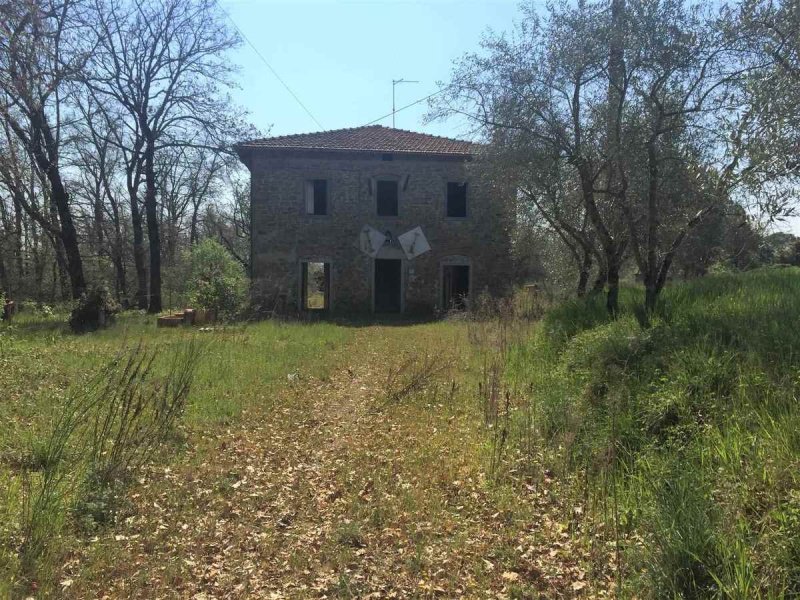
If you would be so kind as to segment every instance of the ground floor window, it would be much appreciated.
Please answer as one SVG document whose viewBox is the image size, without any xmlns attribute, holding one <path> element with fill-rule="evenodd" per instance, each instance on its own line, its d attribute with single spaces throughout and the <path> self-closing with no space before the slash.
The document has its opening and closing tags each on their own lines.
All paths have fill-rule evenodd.
<svg viewBox="0 0 800 600">
<path fill-rule="evenodd" d="M 463 310 L 468 307 L 470 284 L 470 267 L 467 265 L 443 265 L 443 308 L 446 310 Z"/>
<path fill-rule="evenodd" d="M 328 310 L 330 305 L 330 263 L 322 262 L 302 262 L 302 269 L 301 293 L 302 307 L 305 310 Z"/>
</svg>

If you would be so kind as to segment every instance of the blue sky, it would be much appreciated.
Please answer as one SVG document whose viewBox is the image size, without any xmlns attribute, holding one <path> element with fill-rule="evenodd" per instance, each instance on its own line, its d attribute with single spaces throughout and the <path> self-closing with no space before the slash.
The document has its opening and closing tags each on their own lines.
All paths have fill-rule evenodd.
<svg viewBox="0 0 800 600">
<path fill-rule="evenodd" d="M 239 28 L 284 80 L 325 129 L 360 126 L 390 112 L 392 100 L 392 79 L 420 80 L 417 84 L 397 85 L 397 107 L 404 106 L 437 90 L 436 81 L 448 81 L 453 59 L 477 48 L 482 34 L 489 27 L 502 31 L 511 29 L 519 4 L 516 0 L 229 0 L 220 3 Z M 275 135 L 314 131 L 320 129 L 279 82 L 247 43 L 230 57 L 241 66 L 240 86 L 234 97 L 248 110 L 255 125 Z M 423 125 L 422 120 L 427 104 L 422 103 L 397 114 L 397 127 L 448 136 L 462 136 L 468 131 L 464 123 L 455 121 Z M 380 124 L 391 126 L 391 117 Z"/>
</svg>

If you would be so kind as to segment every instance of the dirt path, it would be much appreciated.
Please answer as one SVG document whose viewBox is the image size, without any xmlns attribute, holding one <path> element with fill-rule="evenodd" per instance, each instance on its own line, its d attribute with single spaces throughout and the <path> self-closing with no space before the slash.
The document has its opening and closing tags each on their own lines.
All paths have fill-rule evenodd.
<svg viewBox="0 0 800 600">
<path fill-rule="evenodd" d="M 291 375 L 273 410 L 250 411 L 238 426 L 208 436 L 193 436 L 191 447 L 172 467 L 155 469 L 132 490 L 131 518 L 92 542 L 65 566 L 63 592 L 74 597 L 279 598 L 385 598 L 434 597 L 506 598 L 567 597 L 588 592 L 578 552 L 548 514 L 553 513 L 553 496 L 543 489 L 526 497 L 499 492 L 486 482 L 483 436 L 466 383 L 469 367 L 463 331 L 455 328 L 449 341 L 435 325 L 403 328 L 367 328 L 358 330 L 340 364 L 326 381 Z M 384 391 L 391 358 L 412 352 L 431 353 L 448 366 L 415 397 L 387 404 Z"/>
</svg>

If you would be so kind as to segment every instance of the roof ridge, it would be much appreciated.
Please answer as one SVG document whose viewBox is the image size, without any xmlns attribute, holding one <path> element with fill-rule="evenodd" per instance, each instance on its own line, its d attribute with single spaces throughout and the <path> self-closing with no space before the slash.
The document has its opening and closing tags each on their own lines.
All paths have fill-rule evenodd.
<svg viewBox="0 0 800 600">
<path fill-rule="evenodd" d="M 421 132 L 393 127 L 389 127 L 377 124 L 378 125 L 371 125 L 354 128 L 351 129 L 358 129 L 368 127 L 379 127 L 391 131 L 398 131 L 411 134 L 425 136 L 432 138 L 464 143 L 473 144 L 471 141 L 445 136 L 438 135 L 425 132 Z"/>
<path fill-rule="evenodd" d="M 372 129 L 379 129 L 388 132 L 399 132 L 441 140 L 466 144 L 475 144 L 472 141 L 405 129 L 390 127 L 378 124 L 367 125 L 323 130 L 319 131 L 291 134 L 284 134 L 277 136 L 270 136 L 248 140 L 242 143 L 246 145 L 260 142 L 271 141 L 269 142 L 284 140 L 290 138 L 304 138 L 312 136 L 318 136 L 326 134 L 362 131 Z"/>
<path fill-rule="evenodd" d="M 355 127 L 270 137 L 246 141 L 237 145 L 239 150 L 250 149 L 270 149 L 284 151 L 295 151 L 304 150 L 311 151 L 389 153 L 457 157 L 470 157 L 477 146 L 474 142 L 374 124 Z"/>
</svg>

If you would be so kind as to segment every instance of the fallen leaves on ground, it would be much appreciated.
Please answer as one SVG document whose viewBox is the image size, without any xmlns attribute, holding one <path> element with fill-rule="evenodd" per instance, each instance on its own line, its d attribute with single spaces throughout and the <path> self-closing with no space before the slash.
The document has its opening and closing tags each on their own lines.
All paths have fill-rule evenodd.
<svg viewBox="0 0 800 600">
<path fill-rule="evenodd" d="M 91 541 L 63 567 L 62 593 L 75 597 L 274 598 L 462 598 L 605 597 L 612 594 L 611 570 L 596 575 L 591 586 L 585 574 L 589 550 L 559 525 L 551 495 L 538 487 L 515 498 L 521 510 L 513 513 L 499 504 L 483 470 L 482 435 L 473 405 L 410 403 L 386 405 L 384 390 L 388 356 L 396 355 L 400 346 L 418 343 L 411 333 L 396 334 L 377 328 L 360 331 L 337 372 L 326 381 L 292 376 L 274 410 L 250 410 L 237 426 L 214 432 L 193 432 L 189 450 L 168 467 L 153 467 L 131 492 L 133 510 L 123 524 Z"/>
</svg>

